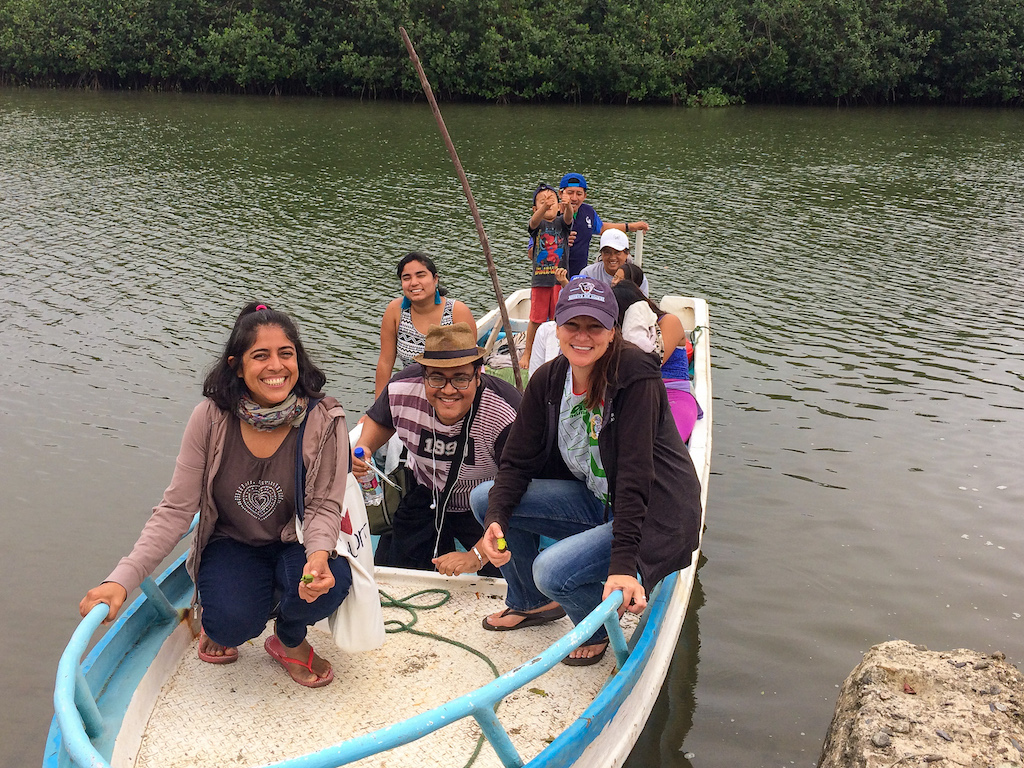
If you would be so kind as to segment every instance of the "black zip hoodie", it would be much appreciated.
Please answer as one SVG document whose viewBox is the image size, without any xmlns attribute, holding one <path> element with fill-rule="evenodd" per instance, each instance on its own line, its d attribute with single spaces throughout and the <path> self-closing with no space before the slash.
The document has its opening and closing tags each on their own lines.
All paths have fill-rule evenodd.
<svg viewBox="0 0 1024 768">
<path fill-rule="evenodd" d="M 699 541 L 701 512 L 699 483 L 692 461 L 672 418 L 657 359 L 628 342 L 624 342 L 617 371 L 611 372 L 605 398 L 604 422 L 597 442 L 609 484 L 613 537 L 609 575 L 640 575 L 647 591 L 668 574 L 689 565 Z M 531 377 L 503 453 L 497 477 L 489 495 L 485 529 L 495 521 L 504 529 L 530 481 L 535 478 L 576 479 L 563 461 L 556 442 L 559 408 L 568 367 L 567 358 L 560 356 L 544 365 Z"/>
</svg>

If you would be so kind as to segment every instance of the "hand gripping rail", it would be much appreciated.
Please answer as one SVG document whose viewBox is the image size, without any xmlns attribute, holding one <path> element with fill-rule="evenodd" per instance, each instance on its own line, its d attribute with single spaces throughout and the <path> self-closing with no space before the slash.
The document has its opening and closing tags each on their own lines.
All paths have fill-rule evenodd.
<svg viewBox="0 0 1024 768">
<path fill-rule="evenodd" d="M 54 711 L 60 728 L 63 747 L 71 759 L 72 765 L 93 768 L 109 768 L 109 764 L 94 746 L 91 740 L 101 735 L 104 728 L 104 720 L 86 678 L 81 662 L 91 638 L 108 614 L 110 607 L 102 603 L 93 607 L 73 633 L 58 663 L 54 694 Z M 141 589 L 160 620 L 170 622 L 178 619 L 178 613 L 161 588 L 150 576 L 141 583 Z M 199 518 L 196 513 L 185 537 L 196 527 Z M 119 621 L 127 618 L 127 613 Z"/>
</svg>

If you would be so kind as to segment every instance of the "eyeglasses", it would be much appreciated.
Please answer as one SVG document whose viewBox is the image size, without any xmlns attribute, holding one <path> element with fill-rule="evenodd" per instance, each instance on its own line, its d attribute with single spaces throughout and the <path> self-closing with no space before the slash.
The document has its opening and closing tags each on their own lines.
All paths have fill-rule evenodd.
<svg viewBox="0 0 1024 768">
<path fill-rule="evenodd" d="M 467 390 L 475 378 L 472 375 L 464 374 L 458 374 L 452 377 L 447 377 L 441 374 L 433 373 L 423 377 L 427 386 L 436 389 L 444 389 L 447 384 L 451 383 L 456 390 Z"/>
</svg>

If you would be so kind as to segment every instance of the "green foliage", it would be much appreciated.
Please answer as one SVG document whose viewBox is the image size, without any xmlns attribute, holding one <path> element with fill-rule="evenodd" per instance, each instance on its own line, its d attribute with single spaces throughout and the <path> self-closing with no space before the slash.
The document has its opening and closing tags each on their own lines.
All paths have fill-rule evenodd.
<svg viewBox="0 0 1024 768">
<path fill-rule="evenodd" d="M 667 103 L 712 107 L 752 101 L 858 103 L 918 101 L 1020 105 L 1024 100 L 1024 4 L 1017 0 L 502 0 L 233 0 L 218 5 L 206 0 L 0 0 L 0 80 L 16 83 L 125 88 L 172 88 L 267 93 L 299 93 L 369 97 L 418 97 L 421 90 L 397 29 L 401 23 L 409 31 L 438 98 L 504 102 L 528 100 Z"/>
<path fill-rule="evenodd" d="M 1024 98 L 1024 5 L 1018 0 L 950 0 L 949 18 L 944 38 L 939 46 L 934 86 L 942 90 L 948 98 L 962 102 L 1001 104 L 1009 103 L 1020 104 Z"/>
</svg>

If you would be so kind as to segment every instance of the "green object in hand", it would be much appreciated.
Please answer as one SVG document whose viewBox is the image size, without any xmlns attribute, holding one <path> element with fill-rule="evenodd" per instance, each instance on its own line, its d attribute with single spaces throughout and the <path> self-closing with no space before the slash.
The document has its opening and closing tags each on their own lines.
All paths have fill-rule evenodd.
<svg viewBox="0 0 1024 768">
<path fill-rule="evenodd" d="M 508 549 L 506 540 L 502 537 L 497 539 L 496 545 L 499 552 L 504 552 Z"/>
<path fill-rule="evenodd" d="M 310 584 L 314 580 L 314 576 L 311 574 L 305 574 L 300 579 L 301 583 L 306 584 Z"/>
</svg>

